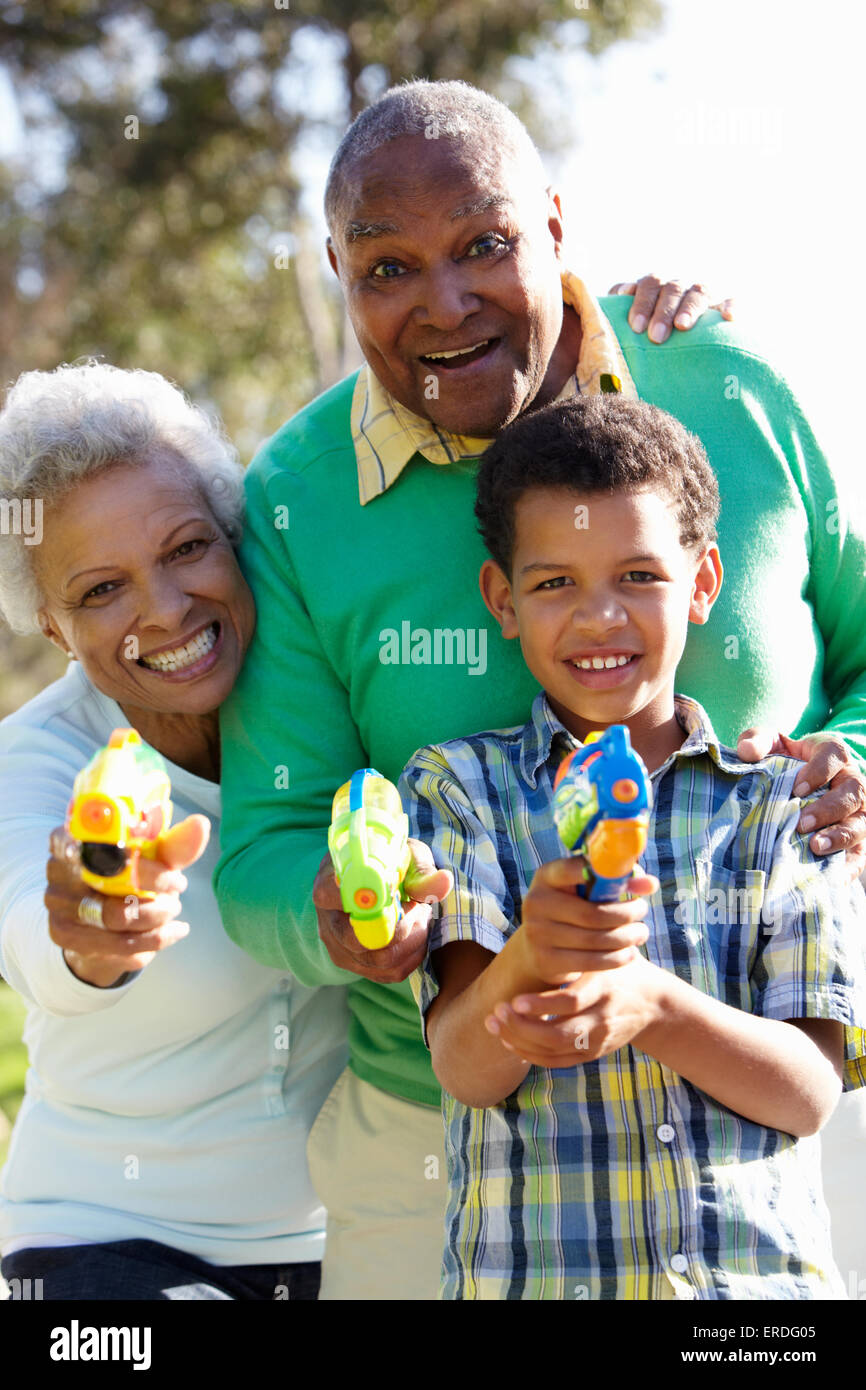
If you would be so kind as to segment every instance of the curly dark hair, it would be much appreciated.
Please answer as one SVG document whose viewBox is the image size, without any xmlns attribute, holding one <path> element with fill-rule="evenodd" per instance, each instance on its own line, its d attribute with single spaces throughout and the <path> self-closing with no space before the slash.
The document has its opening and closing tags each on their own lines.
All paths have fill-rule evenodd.
<svg viewBox="0 0 866 1390">
<path fill-rule="evenodd" d="M 536 488 L 566 488 L 583 493 L 632 492 L 651 487 L 667 495 L 675 509 L 683 548 L 699 550 L 716 539 L 719 497 L 717 481 L 701 442 L 669 414 L 650 404 L 607 393 L 553 404 L 523 415 L 506 427 L 484 454 L 479 465 L 475 511 L 480 534 L 492 558 L 510 579 L 515 537 L 515 507 L 522 494 Z"/>
</svg>

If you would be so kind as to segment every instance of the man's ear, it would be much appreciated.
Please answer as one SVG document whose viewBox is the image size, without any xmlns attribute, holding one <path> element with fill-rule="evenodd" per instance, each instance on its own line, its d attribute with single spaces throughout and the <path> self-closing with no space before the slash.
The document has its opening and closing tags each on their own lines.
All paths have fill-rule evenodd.
<svg viewBox="0 0 866 1390">
<path fill-rule="evenodd" d="M 555 244 L 555 254 L 558 259 L 562 259 L 564 236 L 564 227 L 560 195 L 551 188 L 547 188 L 547 195 L 549 204 L 548 219 L 548 227 Z"/>
<path fill-rule="evenodd" d="M 71 650 L 45 607 L 38 609 L 37 618 L 40 629 L 43 635 L 68 656 L 72 656 Z"/>
<path fill-rule="evenodd" d="M 693 586 L 689 612 L 689 621 L 699 625 L 706 624 L 722 585 L 723 579 L 723 568 L 717 544 L 713 544 L 706 549 L 699 558 L 693 581 Z"/>
<path fill-rule="evenodd" d="M 498 564 L 488 559 L 483 563 L 479 576 L 479 585 L 482 597 L 486 606 L 501 627 L 503 637 L 509 639 L 518 637 L 519 633 L 516 615 L 513 604 L 510 582 Z"/>
<path fill-rule="evenodd" d="M 339 271 L 337 259 L 332 240 L 329 234 L 326 241 L 326 250 L 329 262 L 334 273 L 339 280 Z"/>
</svg>

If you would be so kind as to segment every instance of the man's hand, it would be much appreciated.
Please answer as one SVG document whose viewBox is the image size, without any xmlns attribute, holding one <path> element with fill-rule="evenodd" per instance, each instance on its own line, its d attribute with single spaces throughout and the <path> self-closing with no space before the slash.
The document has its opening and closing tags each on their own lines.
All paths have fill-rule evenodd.
<svg viewBox="0 0 866 1390">
<path fill-rule="evenodd" d="M 499 1004 L 494 1012 L 498 1036 L 502 1045 L 528 1063 L 545 1068 L 563 1068 L 593 1061 L 639 1039 L 640 1034 L 659 1021 L 663 994 L 660 968 L 636 953 L 628 963 L 612 971 L 587 973 L 556 990 L 518 995 L 508 1003 Z"/>
<path fill-rule="evenodd" d="M 406 905 L 390 945 L 377 950 L 368 950 L 357 940 L 347 914 L 343 910 L 330 855 L 326 854 L 322 860 L 313 887 L 313 901 L 317 910 L 319 934 L 334 964 L 346 970 L 380 983 L 397 983 L 407 978 L 424 961 L 431 913 L 430 904 L 446 897 L 452 886 L 452 876 L 447 870 L 437 870 L 429 847 L 410 838 L 409 845 L 415 865 L 404 884 L 412 905 Z"/>
<path fill-rule="evenodd" d="M 804 798 L 822 786 L 830 788 L 818 800 L 804 808 L 797 828 L 804 833 L 819 831 L 811 836 L 809 843 L 814 853 L 822 856 L 844 849 L 851 879 L 857 877 L 866 867 L 866 782 L 843 739 L 830 734 L 818 733 L 794 740 L 764 728 L 750 728 L 739 736 L 737 754 L 743 761 L 754 762 L 770 755 L 782 755 L 798 759 L 806 764 L 794 787 L 794 795 Z"/>
<path fill-rule="evenodd" d="M 185 818 L 160 838 L 158 859 L 141 858 L 138 863 L 138 882 L 142 890 L 157 893 L 154 899 L 141 899 L 132 894 L 122 897 L 103 895 L 81 880 L 80 846 L 63 827 L 57 827 L 50 835 L 50 856 L 46 870 L 47 887 L 44 895 L 50 938 L 63 949 L 65 962 L 76 977 L 99 988 L 109 987 L 126 973 L 143 970 L 159 951 L 171 946 L 188 934 L 189 925 L 176 920 L 181 910 L 180 896 L 188 882 L 180 871 L 200 858 L 209 840 L 210 822 L 202 814 Z M 82 898 L 101 905 L 103 926 L 86 925 L 78 915 Z"/>
<path fill-rule="evenodd" d="M 686 289 L 677 281 L 662 282 L 655 275 L 648 275 L 635 282 L 614 284 L 608 293 L 612 295 L 634 295 L 634 301 L 628 316 L 629 323 L 635 333 L 643 333 L 649 324 L 649 338 L 656 343 L 663 343 L 670 335 L 672 326 L 683 331 L 690 329 L 708 309 L 717 309 L 728 322 L 733 319 L 733 299 L 729 298 L 714 304 L 709 303 L 709 293 L 702 284 L 695 284 Z"/>
</svg>

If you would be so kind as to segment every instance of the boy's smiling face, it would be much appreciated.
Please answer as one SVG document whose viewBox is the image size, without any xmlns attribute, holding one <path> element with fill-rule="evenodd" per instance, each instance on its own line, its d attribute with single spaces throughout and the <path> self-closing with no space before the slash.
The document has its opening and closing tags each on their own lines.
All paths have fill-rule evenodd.
<svg viewBox="0 0 866 1390">
<path fill-rule="evenodd" d="M 552 707 L 564 725 L 578 738 L 614 723 L 628 723 L 636 746 L 656 766 L 682 741 L 673 706 L 675 671 L 683 651 L 689 622 L 705 623 L 721 584 L 721 563 L 716 545 L 692 552 L 682 548 L 674 505 L 664 492 L 651 491 L 582 494 L 569 489 L 535 488 L 522 495 L 515 508 L 515 537 L 511 583 L 493 561 L 486 561 L 481 574 L 482 595 L 508 638 L 519 637 L 526 664 L 547 693 Z"/>
</svg>

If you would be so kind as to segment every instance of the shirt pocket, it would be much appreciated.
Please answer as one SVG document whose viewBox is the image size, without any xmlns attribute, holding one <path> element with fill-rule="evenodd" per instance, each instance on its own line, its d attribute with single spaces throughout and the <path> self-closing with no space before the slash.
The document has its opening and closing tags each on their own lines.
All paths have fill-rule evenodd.
<svg viewBox="0 0 866 1390">
<path fill-rule="evenodd" d="M 757 870 L 727 870 L 705 860 L 695 862 L 695 899 L 686 906 L 684 927 L 693 972 L 691 983 L 703 992 L 733 1007 L 751 1011 L 750 975 L 761 945 L 762 933 L 772 928 L 763 922 L 766 874 Z"/>
</svg>

